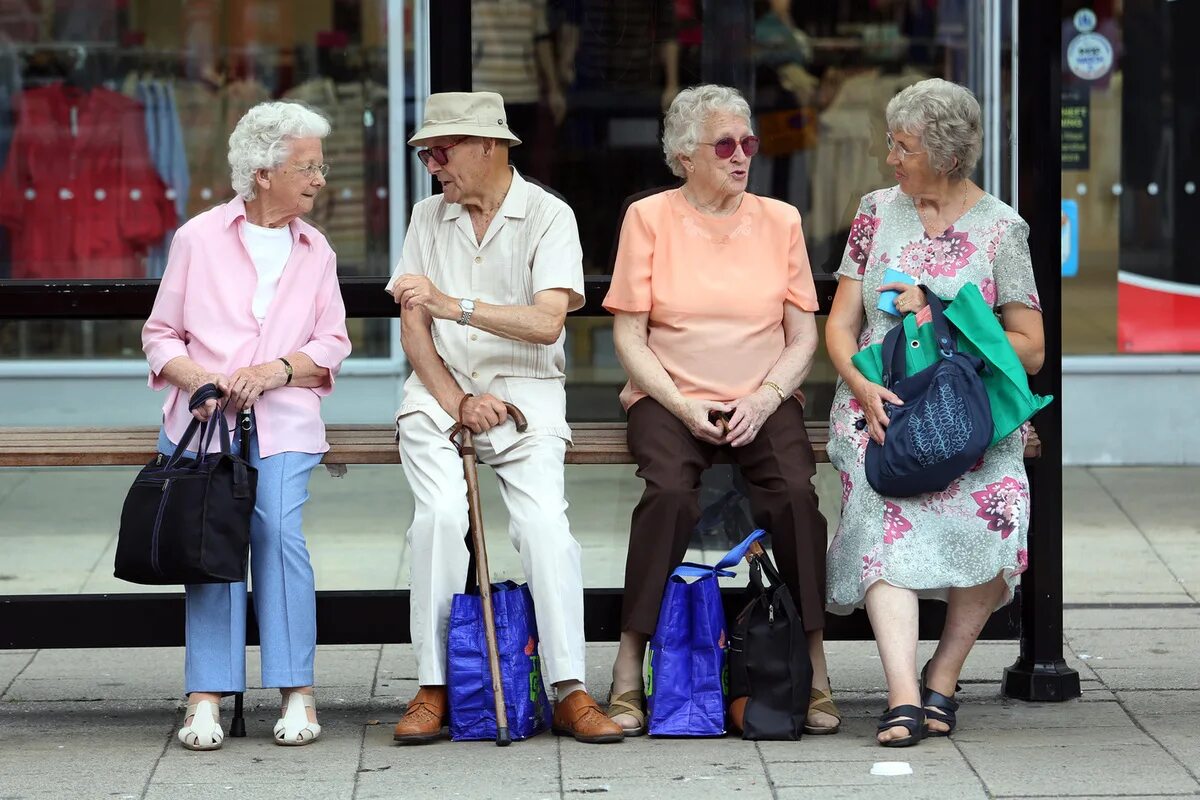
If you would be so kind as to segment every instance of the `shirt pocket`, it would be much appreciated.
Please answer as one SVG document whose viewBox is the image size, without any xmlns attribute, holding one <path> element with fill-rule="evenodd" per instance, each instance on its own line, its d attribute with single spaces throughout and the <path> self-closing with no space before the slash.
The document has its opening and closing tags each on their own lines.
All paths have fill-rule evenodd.
<svg viewBox="0 0 1200 800">
<path fill-rule="evenodd" d="M 565 427 L 565 389 L 563 383 L 556 379 L 548 379 L 517 377 L 504 377 L 503 382 L 503 399 L 515 405 L 525 415 L 530 431 Z"/>
</svg>

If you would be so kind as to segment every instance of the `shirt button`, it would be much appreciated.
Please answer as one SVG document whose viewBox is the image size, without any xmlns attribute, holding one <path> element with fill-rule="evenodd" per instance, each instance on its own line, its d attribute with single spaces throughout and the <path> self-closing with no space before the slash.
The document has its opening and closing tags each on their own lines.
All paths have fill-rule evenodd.
<svg viewBox="0 0 1200 800">
<path fill-rule="evenodd" d="M 478 336 L 476 334 L 472 334 L 469 338 L 473 341 L 477 341 L 478 340 Z"/>
<path fill-rule="evenodd" d="M 473 379 L 478 379 L 479 375 L 478 371 L 474 371 L 471 375 Z"/>
<path fill-rule="evenodd" d="M 474 263 L 477 264 L 481 264 L 482 262 L 482 257 L 478 256 L 477 255 L 474 259 Z"/>
</svg>

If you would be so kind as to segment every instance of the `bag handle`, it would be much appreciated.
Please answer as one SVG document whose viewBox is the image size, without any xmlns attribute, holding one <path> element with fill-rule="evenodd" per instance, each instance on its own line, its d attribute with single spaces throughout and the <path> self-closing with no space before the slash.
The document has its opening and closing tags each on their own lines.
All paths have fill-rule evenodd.
<svg viewBox="0 0 1200 800">
<path fill-rule="evenodd" d="M 733 577 L 736 573 L 728 569 L 742 560 L 751 546 L 766 534 L 765 530 L 757 529 L 750 534 L 740 543 L 733 548 L 714 566 L 701 565 L 688 562 L 683 563 L 672 572 L 672 577 L 689 577 L 700 578 L 715 575 L 721 577 Z"/>
<path fill-rule="evenodd" d="M 883 385 L 889 388 L 907 375 L 907 368 L 905 348 L 901 347 L 901 341 L 906 339 L 903 320 L 891 328 L 885 336 L 882 351 Z M 935 336 L 941 357 L 948 359 L 953 357 L 957 351 L 950 324 L 945 315 L 945 302 L 922 283 L 920 287 L 924 293 L 931 313 Z"/>
<path fill-rule="evenodd" d="M 197 454 L 198 459 L 203 458 L 211 446 L 214 435 L 219 429 L 221 452 L 228 454 L 231 450 L 229 426 L 224 416 L 224 406 L 219 406 L 214 416 L 218 418 L 218 423 L 209 428 L 209 423 L 203 423 L 193 417 L 167 464 L 168 468 L 176 466 L 183 458 L 188 446 L 199 432 Z M 223 393 L 215 384 L 209 383 L 201 386 L 193 393 L 189 401 L 189 411 L 194 411 L 208 401 L 223 398 Z"/>
</svg>

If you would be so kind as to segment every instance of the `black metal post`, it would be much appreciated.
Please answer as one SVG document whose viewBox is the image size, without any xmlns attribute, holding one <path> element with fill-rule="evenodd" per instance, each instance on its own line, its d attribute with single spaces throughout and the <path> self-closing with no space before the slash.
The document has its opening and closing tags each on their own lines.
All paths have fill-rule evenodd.
<svg viewBox="0 0 1200 800">
<path fill-rule="evenodd" d="M 1036 393 L 1054 395 L 1057 400 L 1034 419 L 1042 444 L 1042 458 L 1028 464 L 1032 507 L 1032 517 L 1028 548 L 1030 569 L 1022 577 L 1022 627 L 1019 659 L 1003 673 L 1002 692 L 1007 696 L 1023 700 L 1062 701 L 1081 696 L 1078 672 L 1068 667 L 1063 657 L 1062 432 L 1060 203 L 1061 189 L 1060 123 L 1061 119 L 1060 3 L 1021 2 L 1018 26 L 1019 70 L 1018 103 L 1019 211 L 1030 224 L 1030 246 L 1045 323 L 1045 366 L 1032 382 Z"/>
</svg>

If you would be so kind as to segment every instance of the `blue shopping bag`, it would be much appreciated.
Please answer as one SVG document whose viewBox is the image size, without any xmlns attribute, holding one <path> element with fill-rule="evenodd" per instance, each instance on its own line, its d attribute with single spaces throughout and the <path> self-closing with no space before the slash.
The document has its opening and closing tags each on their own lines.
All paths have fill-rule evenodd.
<svg viewBox="0 0 1200 800">
<path fill-rule="evenodd" d="M 532 598 L 527 585 L 508 581 L 491 585 L 497 644 L 510 735 L 513 740 L 522 740 L 543 732 L 548 726 L 553 712 L 541 677 L 538 649 L 539 642 Z M 481 598 L 474 592 L 455 595 L 452 600 L 448 637 L 448 679 L 450 734 L 453 741 L 494 740 L 497 732 L 494 696 L 488 659 Z"/>
<path fill-rule="evenodd" d="M 684 563 L 668 579 L 655 631 L 651 638 L 646 690 L 650 734 L 661 736 L 720 736 L 725 734 L 725 696 L 727 688 L 726 653 L 726 621 L 718 579 L 735 575 L 727 568 L 740 562 L 751 545 L 766 534 L 762 529 L 755 531 L 730 551 L 714 566 Z"/>
</svg>

